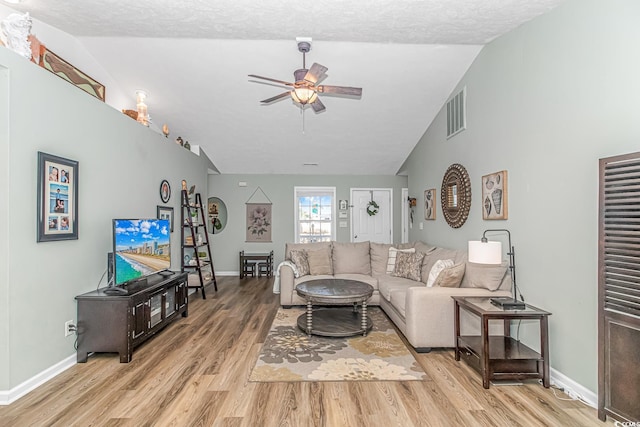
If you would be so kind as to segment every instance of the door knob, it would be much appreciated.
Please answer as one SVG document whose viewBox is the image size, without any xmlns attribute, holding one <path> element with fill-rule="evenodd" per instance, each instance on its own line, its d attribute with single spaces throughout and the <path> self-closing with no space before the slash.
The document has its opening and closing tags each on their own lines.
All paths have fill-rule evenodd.
<svg viewBox="0 0 640 427">
<path fill-rule="evenodd" d="M 357 239 L 359 237 L 356 235 L 354 235 L 354 239 Z"/>
</svg>

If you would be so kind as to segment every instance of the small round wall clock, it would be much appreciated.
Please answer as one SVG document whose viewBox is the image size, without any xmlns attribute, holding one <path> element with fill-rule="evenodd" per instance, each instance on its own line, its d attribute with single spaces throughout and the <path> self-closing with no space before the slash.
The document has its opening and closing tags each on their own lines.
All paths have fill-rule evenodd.
<svg viewBox="0 0 640 427">
<path fill-rule="evenodd" d="M 161 200 L 163 203 L 167 203 L 170 199 L 171 194 L 171 190 L 169 182 L 166 180 L 162 180 L 160 187 L 160 194 Z"/>
</svg>

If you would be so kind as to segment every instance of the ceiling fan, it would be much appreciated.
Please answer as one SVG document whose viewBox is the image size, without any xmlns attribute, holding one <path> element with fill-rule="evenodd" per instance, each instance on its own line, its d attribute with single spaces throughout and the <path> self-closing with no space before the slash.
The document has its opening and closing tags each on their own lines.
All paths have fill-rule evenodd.
<svg viewBox="0 0 640 427">
<path fill-rule="evenodd" d="M 249 77 L 270 81 L 292 88 L 285 92 L 270 98 L 260 101 L 263 104 L 268 104 L 285 98 L 290 97 L 302 108 L 306 105 L 310 105 L 316 113 L 323 112 L 326 108 L 319 98 L 318 94 L 345 95 L 359 97 L 362 95 L 362 89 L 355 87 L 336 86 L 324 85 L 317 85 L 317 83 L 323 79 L 328 68 L 317 63 L 313 63 L 309 69 L 306 68 L 306 53 L 310 51 L 311 45 L 311 39 L 298 39 L 298 49 L 303 55 L 303 67 L 294 72 L 295 83 L 293 83 L 251 74 Z"/>
</svg>

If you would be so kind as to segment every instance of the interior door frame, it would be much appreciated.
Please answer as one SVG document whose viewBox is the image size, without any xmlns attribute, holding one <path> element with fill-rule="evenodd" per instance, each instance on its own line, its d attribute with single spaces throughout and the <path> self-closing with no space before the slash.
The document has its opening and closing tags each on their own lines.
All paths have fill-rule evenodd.
<svg viewBox="0 0 640 427">
<path fill-rule="evenodd" d="M 408 188 L 402 188 L 401 197 L 401 243 L 409 243 L 409 207 L 407 201 L 409 197 L 409 192 Z"/>
<path fill-rule="evenodd" d="M 350 238 L 350 242 L 354 243 L 354 234 L 353 219 L 355 208 L 353 192 L 356 191 L 389 191 L 389 216 L 390 236 L 389 234 L 390 242 L 393 243 L 394 241 L 393 235 L 394 233 L 393 227 L 394 223 L 393 215 L 394 209 L 393 200 L 393 188 L 388 187 L 386 188 L 363 188 L 357 187 L 359 188 L 350 188 L 350 209 L 349 222 Z"/>
</svg>

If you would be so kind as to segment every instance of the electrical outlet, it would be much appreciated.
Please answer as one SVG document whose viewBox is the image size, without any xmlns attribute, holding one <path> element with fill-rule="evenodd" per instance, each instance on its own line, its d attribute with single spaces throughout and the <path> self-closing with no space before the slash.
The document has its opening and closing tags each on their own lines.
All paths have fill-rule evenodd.
<svg viewBox="0 0 640 427">
<path fill-rule="evenodd" d="M 68 320 L 70 321 L 65 322 L 65 337 L 68 336 L 72 335 L 75 331 L 75 326 L 73 322 L 73 320 Z"/>
</svg>

